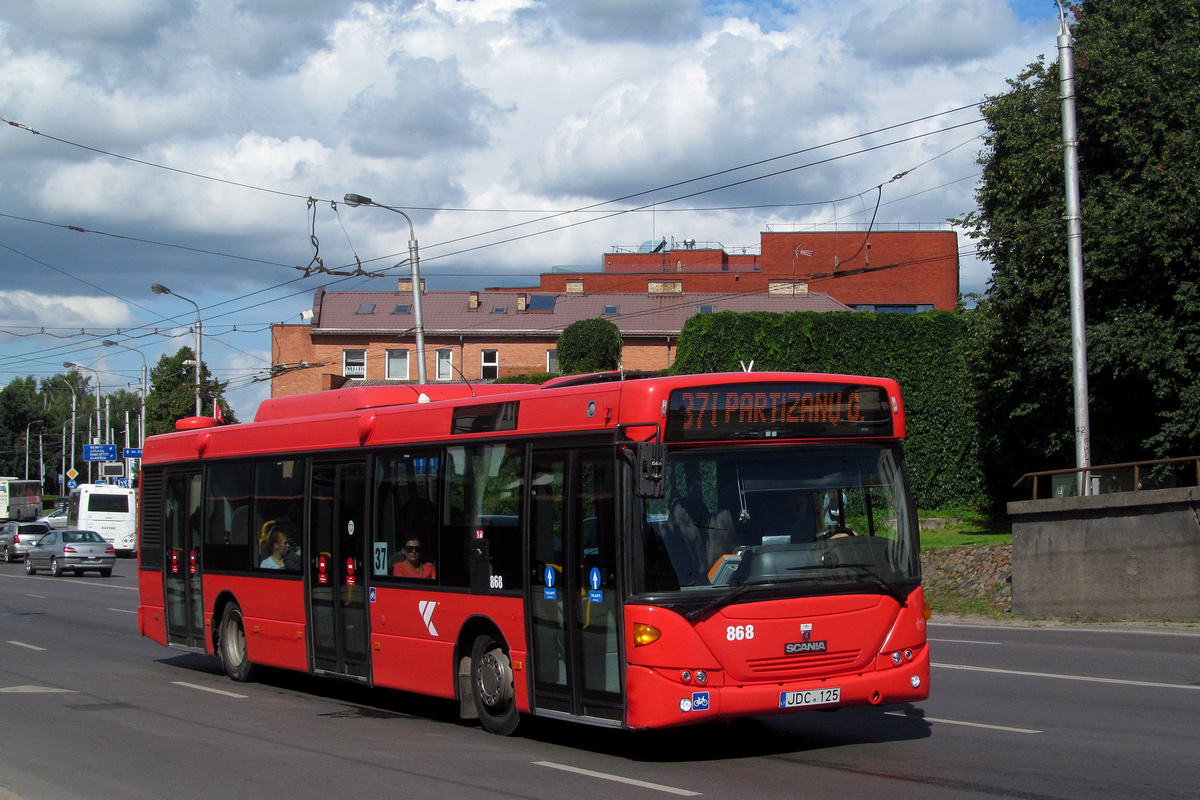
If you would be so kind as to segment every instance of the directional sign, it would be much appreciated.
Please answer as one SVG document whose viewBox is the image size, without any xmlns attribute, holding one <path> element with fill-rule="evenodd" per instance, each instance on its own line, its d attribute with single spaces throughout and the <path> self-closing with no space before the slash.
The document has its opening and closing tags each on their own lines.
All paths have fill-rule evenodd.
<svg viewBox="0 0 1200 800">
<path fill-rule="evenodd" d="M 127 448 L 129 447 L 123 449 L 122 454 L 122 458 L 127 459 L 142 459 L 143 448 Z"/>
<path fill-rule="evenodd" d="M 99 444 L 89 445 L 85 444 L 83 448 L 85 461 L 93 462 L 114 461 L 117 459 L 117 449 L 115 444 Z"/>
</svg>

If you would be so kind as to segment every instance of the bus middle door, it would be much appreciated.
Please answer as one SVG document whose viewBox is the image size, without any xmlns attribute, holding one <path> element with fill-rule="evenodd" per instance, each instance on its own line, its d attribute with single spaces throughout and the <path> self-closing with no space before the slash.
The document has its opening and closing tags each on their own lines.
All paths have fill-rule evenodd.
<svg viewBox="0 0 1200 800">
<path fill-rule="evenodd" d="M 535 451 L 532 465 L 530 515 L 532 561 L 530 591 L 535 706 L 541 711 L 559 712 L 620 722 L 622 718 L 622 659 L 620 649 L 620 599 L 618 595 L 613 455 L 611 447 L 584 450 Z"/>
<path fill-rule="evenodd" d="M 305 551 L 309 564 L 309 613 L 313 667 L 316 672 L 365 680 L 369 679 L 368 622 L 366 603 L 365 570 L 367 532 L 366 468 L 363 462 L 314 463 L 311 471 L 309 528 Z"/>
</svg>

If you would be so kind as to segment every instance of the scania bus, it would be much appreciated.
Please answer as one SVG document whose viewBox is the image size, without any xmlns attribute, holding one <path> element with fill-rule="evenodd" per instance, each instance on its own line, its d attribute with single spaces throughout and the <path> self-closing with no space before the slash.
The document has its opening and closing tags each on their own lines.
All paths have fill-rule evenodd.
<svg viewBox="0 0 1200 800">
<path fill-rule="evenodd" d="M 623 729 L 663 728 L 720 719 L 923 700 L 929 693 L 928 606 L 921 587 L 916 516 L 903 465 L 905 416 L 898 384 L 888 379 L 801 373 L 748 373 L 647 377 L 607 373 L 556 379 L 539 386 L 442 384 L 363 387 L 266 400 L 251 423 L 221 426 L 205 416 L 179 420 L 176 432 L 149 438 L 144 446 L 139 553 L 139 632 L 162 644 L 218 656 L 230 678 L 247 681 L 258 666 L 271 666 L 455 700 L 462 715 L 501 735 L 513 732 L 522 716 L 549 717 Z"/>
</svg>

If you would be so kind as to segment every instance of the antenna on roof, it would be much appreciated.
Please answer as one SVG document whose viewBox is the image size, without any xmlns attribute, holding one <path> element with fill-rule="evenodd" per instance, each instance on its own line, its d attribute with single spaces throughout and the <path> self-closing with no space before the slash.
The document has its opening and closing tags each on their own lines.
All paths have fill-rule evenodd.
<svg viewBox="0 0 1200 800">
<path fill-rule="evenodd" d="M 739 363 L 741 367 L 743 372 L 748 373 L 752 372 L 754 364 L 753 358 L 748 365 L 743 361 L 739 359 Z"/>
</svg>

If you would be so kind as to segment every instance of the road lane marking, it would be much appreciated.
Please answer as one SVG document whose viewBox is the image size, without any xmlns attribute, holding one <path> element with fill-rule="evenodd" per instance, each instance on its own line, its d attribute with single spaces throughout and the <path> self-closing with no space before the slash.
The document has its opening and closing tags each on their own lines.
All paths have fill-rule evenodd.
<svg viewBox="0 0 1200 800">
<path fill-rule="evenodd" d="M 1002 644 L 1001 642 L 991 641 L 967 640 L 953 639 L 929 638 L 926 640 L 930 642 L 949 643 L 957 643 L 981 645 L 998 645 Z"/>
<path fill-rule="evenodd" d="M 47 649 L 45 648 L 13 640 L 9 640 L 7 643 L 20 647 L 36 651 L 44 652 Z"/>
<path fill-rule="evenodd" d="M 1046 678 L 1086 682 L 1155 688 L 1164 688 L 1194 690 L 1200 690 L 1200 685 L 1181 684 L 1083 676 L 1026 671 L 940 663 L 934 663 L 930 666 L 950 669 L 1030 677 Z"/>
<path fill-rule="evenodd" d="M 20 685 L 22 686 L 0 687 L 0 693 L 77 693 L 73 690 L 60 688 L 31 685 Z"/>
<path fill-rule="evenodd" d="M 122 609 L 116 608 L 109 608 L 106 610 L 122 613 L 137 614 L 137 610 Z"/>
<path fill-rule="evenodd" d="M 701 796 L 702 793 L 678 788 L 619 776 L 546 761 L 538 761 L 533 764 L 571 773 L 625 784 L 681 796 Z"/>
<path fill-rule="evenodd" d="M 1039 734 L 1044 732 L 1040 730 L 1028 729 L 980 723 L 923 716 L 910 716 L 907 712 L 897 711 L 884 712 L 887 715 L 911 718 L 929 722 L 978 728 L 1008 732 L 1028 734 Z"/>
<path fill-rule="evenodd" d="M 244 699 L 248 698 L 248 695 L 240 694 L 181 681 L 174 681 L 173 684 L 187 688 L 189 688 L 233 698 Z"/>
</svg>

